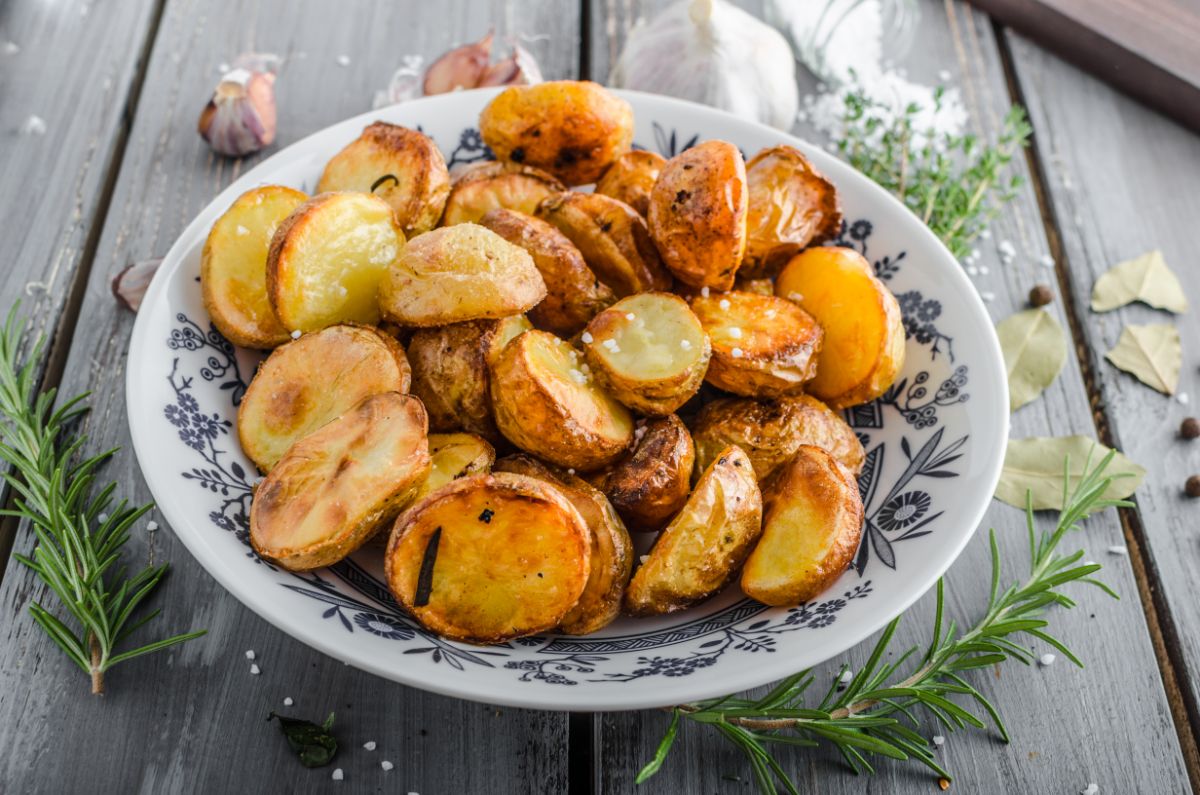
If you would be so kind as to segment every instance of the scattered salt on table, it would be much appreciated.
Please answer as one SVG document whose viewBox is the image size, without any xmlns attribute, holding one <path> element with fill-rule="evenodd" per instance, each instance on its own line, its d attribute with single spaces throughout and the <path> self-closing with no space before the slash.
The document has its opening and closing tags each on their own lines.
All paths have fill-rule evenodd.
<svg viewBox="0 0 1200 795">
<path fill-rule="evenodd" d="M 1056 655 L 1049 653 L 1047 653 L 1042 655 L 1039 659 L 1039 663 L 1043 666 L 1049 666 L 1053 664 L 1056 659 Z"/>
<path fill-rule="evenodd" d="M 1122 545 L 1115 545 L 1109 547 L 1107 551 L 1111 554 L 1121 556 L 1128 555 L 1128 550 L 1126 546 Z"/>
<path fill-rule="evenodd" d="M 1099 791 L 1099 786 L 1093 782 L 1088 784 L 1086 788 L 1080 791 L 1082 795 L 1096 795 Z"/>
<path fill-rule="evenodd" d="M 394 767 L 393 763 L 387 760 L 383 760 L 380 764 L 381 768 L 385 771 L 391 771 Z"/>
<path fill-rule="evenodd" d="M 254 650 L 246 650 L 245 655 L 246 659 L 252 661 L 256 658 L 256 654 Z"/>
<path fill-rule="evenodd" d="M 340 66 L 345 67 L 350 64 L 350 59 L 348 55 L 339 55 L 336 59 L 336 63 Z"/>
<path fill-rule="evenodd" d="M 259 675 L 261 672 L 261 670 L 257 664 L 252 664 L 249 670 L 251 675 Z"/>
<path fill-rule="evenodd" d="M 333 771 L 331 776 L 332 780 L 337 781 L 342 781 L 344 778 L 344 774 L 343 769 L 338 768 Z"/>
<path fill-rule="evenodd" d="M 378 744 L 374 741 L 369 741 L 363 744 L 363 748 L 368 751 L 374 751 Z"/>
<path fill-rule="evenodd" d="M 945 741 L 944 736 L 936 735 L 931 738 L 934 745 L 940 747 L 944 745 Z"/>
<path fill-rule="evenodd" d="M 290 697 L 285 697 L 283 700 L 283 704 L 286 706 L 290 706 L 294 705 L 294 700 Z"/>
</svg>

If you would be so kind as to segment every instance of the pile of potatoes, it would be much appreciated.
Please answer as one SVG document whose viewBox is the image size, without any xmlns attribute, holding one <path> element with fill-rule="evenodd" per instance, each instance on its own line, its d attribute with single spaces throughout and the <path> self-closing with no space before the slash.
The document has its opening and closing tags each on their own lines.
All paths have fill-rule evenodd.
<svg viewBox="0 0 1200 795">
<path fill-rule="evenodd" d="M 597 631 L 619 615 L 663 615 L 706 599 L 737 578 L 744 593 L 769 605 L 795 605 L 814 598 L 844 571 L 861 540 L 862 506 L 855 481 L 865 451 L 836 410 L 872 400 L 889 388 L 903 364 L 905 338 L 897 302 L 857 251 L 820 245 L 837 236 L 843 222 L 835 189 L 796 149 L 781 144 L 744 160 L 737 146 L 714 139 L 669 158 L 631 148 L 634 123 L 630 105 L 592 82 L 552 82 L 503 90 L 480 114 L 480 132 L 496 158 L 451 175 L 435 143 L 418 131 L 376 121 L 328 163 L 312 198 L 285 186 L 263 186 L 242 195 L 214 225 L 201 258 L 203 298 L 217 328 L 236 345 L 270 350 L 240 404 L 237 428 L 242 448 L 265 475 L 253 498 L 250 539 L 259 555 L 291 571 L 330 565 L 376 538 L 384 549 L 388 583 L 396 598 L 424 627 L 450 638 L 487 644 L 554 629 L 574 635 Z M 636 562 L 630 532 L 656 534 L 652 548 Z"/>
</svg>

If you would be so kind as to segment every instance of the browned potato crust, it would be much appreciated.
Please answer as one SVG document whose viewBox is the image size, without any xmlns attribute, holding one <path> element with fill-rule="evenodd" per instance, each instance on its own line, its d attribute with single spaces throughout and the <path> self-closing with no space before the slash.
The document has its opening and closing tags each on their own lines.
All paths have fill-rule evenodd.
<svg viewBox="0 0 1200 795">
<path fill-rule="evenodd" d="M 604 493 L 630 529 L 640 531 L 657 531 L 682 509 L 690 493 L 691 476 L 696 460 L 694 443 L 685 425 L 674 415 L 644 421 L 635 432 L 636 446 L 632 452 L 595 477 L 592 482 Z"/>
<path fill-rule="evenodd" d="M 768 296 L 775 296 L 774 287 L 774 281 L 769 278 L 744 278 L 739 277 L 735 282 L 734 290 L 738 291 Z"/>
<path fill-rule="evenodd" d="M 620 156 L 604 173 L 595 186 L 596 193 L 610 196 L 627 204 L 644 217 L 648 214 L 651 192 L 662 168 L 667 161 L 662 155 L 646 150 L 632 150 Z"/>
<path fill-rule="evenodd" d="M 441 223 L 446 226 L 467 222 L 477 222 L 489 211 L 499 208 L 509 209 L 532 215 L 540 203 L 548 196 L 566 190 L 565 186 L 553 176 L 539 169 L 512 163 L 487 161 L 471 165 L 456 175 L 444 212 Z"/>
<path fill-rule="evenodd" d="M 855 480 L 849 472 L 824 450 L 806 445 L 800 447 L 795 457 L 776 474 L 764 490 L 763 534 L 746 562 L 741 579 L 742 590 L 750 597 L 771 606 L 795 606 L 815 598 L 831 586 L 849 566 L 862 539 L 863 507 Z"/>
</svg>

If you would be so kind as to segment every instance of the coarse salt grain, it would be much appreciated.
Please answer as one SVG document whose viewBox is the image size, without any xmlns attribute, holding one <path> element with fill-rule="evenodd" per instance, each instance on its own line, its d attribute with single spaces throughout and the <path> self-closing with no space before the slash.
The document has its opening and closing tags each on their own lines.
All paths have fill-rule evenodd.
<svg viewBox="0 0 1200 795">
<path fill-rule="evenodd" d="M 44 119 L 36 115 L 30 115 L 22 124 L 19 130 L 20 134 L 25 135 L 44 135 L 47 131 L 47 125 Z"/>
<path fill-rule="evenodd" d="M 1186 405 L 1190 402 L 1190 398 L 1188 393 L 1179 393 L 1176 398 L 1180 404 Z"/>
<path fill-rule="evenodd" d="M 294 700 L 290 697 L 285 697 L 283 700 L 283 704 L 290 707 L 294 705 Z"/>
<path fill-rule="evenodd" d="M 14 42 L 8 41 L 3 44 L 3 51 L 5 55 L 14 55 L 20 52 L 20 47 Z"/>
<path fill-rule="evenodd" d="M 973 265 L 966 267 L 967 274 L 974 276 L 979 274 L 979 268 Z"/>
<path fill-rule="evenodd" d="M 1056 655 L 1049 653 L 1047 653 L 1042 655 L 1039 659 L 1039 663 L 1043 666 L 1049 666 L 1053 664 L 1056 659 Z"/>
<path fill-rule="evenodd" d="M 348 55 L 343 54 L 336 57 L 336 63 L 340 66 L 344 67 L 350 65 L 350 59 Z"/>
<path fill-rule="evenodd" d="M 1123 545 L 1115 545 L 1108 547 L 1107 551 L 1111 554 L 1121 556 L 1128 555 L 1128 548 Z"/>
<path fill-rule="evenodd" d="M 706 286 L 701 289 L 701 296 L 707 298 L 710 294 L 710 288 Z"/>
<path fill-rule="evenodd" d="M 576 474 L 576 470 L 573 468 L 569 468 L 567 473 L 573 476 Z"/>
<path fill-rule="evenodd" d="M 743 337 L 742 330 L 738 327 L 729 327 L 728 332 L 729 336 L 735 339 L 739 339 Z"/>
<path fill-rule="evenodd" d="M 614 339 L 606 339 L 602 344 L 605 348 L 614 353 L 620 352 L 619 346 Z"/>
<path fill-rule="evenodd" d="M 848 685 L 852 681 L 853 677 L 853 672 L 848 669 L 842 671 L 840 675 L 838 680 L 840 684 L 844 685 Z"/>
<path fill-rule="evenodd" d="M 577 369 L 571 369 L 570 374 L 571 378 L 578 384 L 582 384 L 586 383 L 587 379 L 585 375 L 581 371 Z"/>
<path fill-rule="evenodd" d="M 986 228 L 980 231 L 979 236 L 982 239 L 990 239 L 991 235 L 991 230 Z"/>
<path fill-rule="evenodd" d="M 331 775 L 332 780 L 337 781 L 342 781 L 344 778 L 344 773 L 342 768 L 336 768 Z"/>
<path fill-rule="evenodd" d="M 644 555 L 641 555 L 639 559 L 641 564 L 643 565 L 647 562 L 649 558 L 648 554 Z"/>
<path fill-rule="evenodd" d="M 385 771 L 391 771 L 394 767 L 393 763 L 387 760 L 383 760 L 380 764 L 381 768 Z"/>
<path fill-rule="evenodd" d="M 249 670 L 251 675 L 260 675 L 261 671 L 260 667 L 256 664 L 252 664 Z"/>
<path fill-rule="evenodd" d="M 244 236 L 249 234 L 249 230 L 243 225 L 238 225 L 236 228 L 236 234 L 239 236 Z"/>
<path fill-rule="evenodd" d="M 104 523 L 108 521 L 108 514 L 102 512 L 102 513 L 98 514 L 97 519 L 98 517 L 99 522 Z"/>
<path fill-rule="evenodd" d="M 721 299 L 718 304 L 719 308 L 722 310 L 728 310 L 731 306 L 731 302 L 727 299 Z"/>
<path fill-rule="evenodd" d="M 740 358 L 745 354 L 740 347 L 734 347 L 731 351 L 731 356 L 734 358 Z"/>
<path fill-rule="evenodd" d="M 292 331 L 290 335 L 292 339 L 299 339 L 303 332 L 297 329 Z"/>
<path fill-rule="evenodd" d="M 1001 256 L 1007 258 L 1014 258 L 1016 253 L 1015 248 L 1010 241 L 1005 240 L 1000 242 L 997 247 L 997 249 Z"/>
<path fill-rule="evenodd" d="M 160 527 L 156 521 L 149 521 L 147 524 L 147 530 L 151 532 L 157 531 Z"/>
<path fill-rule="evenodd" d="M 776 315 L 776 309 L 767 309 L 764 315 L 768 318 L 774 318 Z"/>
<path fill-rule="evenodd" d="M 581 334 L 581 341 L 586 344 L 590 344 L 594 341 L 594 337 L 588 332 L 586 331 Z"/>
<path fill-rule="evenodd" d="M 996 296 L 995 292 L 987 291 L 982 291 L 980 294 L 981 298 L 986 302 L 990 302 L 995 300 Z"/>
<path fill-rule="evenodd" d="M 254 650 L 247 650 L 245 653 L 245 658 L 252 661 L 256 659 L 256 655 Z"/>
<path fill-rule="evenodd" d="M 368 751 L 374 751 L 378 744 L 374 741 L 369 741 L 363 744 L 363 748 Z"/>
<path fill-rule="evenodd" d="M 680 347 L 685 350 L 690 350 L 692 346 L 690 341 L 686 339 L 680 339 Z"/>
<path fill-rule="evenodd" d="M 625 314 L 625 318 L 630 321 L 636 320 L 635 319 L 635 314 L 631 312 L 629 312 Z"/>
<path fill-rule="evenodd" d="M 978 270 L 981 275 L 987 275 L 989 272 L 989 267 L 984 265 L 978 266 Z"/>
<path fill-rule="evenodd" d="M 1096 795 L 1099 791 L 1099 786 L 1093 782 L 1088 784 L 1086 788 L 1080 791 L 1081 795 Z"/>
<path fill-rule="evenodd" d="M 934 745 L 940 747 L 944 745 L 945 741 L 944 736 L 936 735 L 931 738 Z"/>
<path fill-rule="evenodd" d="M 1039 262 L 1043 267 L 1049 268 L 1053 268 L 1055 263 L 1053 257 L 1047 254 L 1040 257 Z"/>
</svg>

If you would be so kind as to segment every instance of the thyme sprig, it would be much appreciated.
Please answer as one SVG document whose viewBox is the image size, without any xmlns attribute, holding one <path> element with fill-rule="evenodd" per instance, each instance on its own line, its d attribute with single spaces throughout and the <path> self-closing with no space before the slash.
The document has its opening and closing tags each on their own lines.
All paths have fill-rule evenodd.
<svg viewBox="0 0 1200 795">
<path fill-rule="evenodd" d="M 88 439 L 72 430 L 87 411 L 85 392 L 55 407 L 56 392 L 53 388 L 35 396 L 35 363 L 40 360 L 45 338 L 39 338 L 22 364 L 19 350 L 28 324 L 17 320 L 18 306 L 10 311 L 0 337 L 0 458 L 10 466 L 2 475 L 13 492 L 12 508 L 0 511 L 1 515 L 28 521 L 38 541 L 31 556 L 13 554 L 18 561 L 32 569 L 54 594 L 61 609 L 58 616 L 40 602 L 32 602 L 29 608 L 35 622 L 90 677 L 93 694 L 104 693 L 104 673 L 114 665 L 203 635 L 203 630 L 180 634 L 126 650 L 117 650 L 133 633 L 158 615 L 159 609 L 140 616 L 138 609 L 167 573 L 167 565 L 148 566 L 130 577 L 118 561 L 133 524 L 154 506 L 130 507 L 124 499 L 113 505 L 116 482 L 95 490 L 96 470 L 116 452 L 114 448 L 85 459 L 79 454 Z M 79 630 L 66 625 L 71 620 Z"/>
<path fill-rule="evenodd" d="M 929 719 L 949 730 L 987 727 L 986 717 L 1005 741 L 1010 738 L 996 706 L 967 680 L 966 672 L 1012 660 L 1031 665 L 1035 657 L 1020 641 L 1037 640 L 1049 645 L 1081 668 L 1083 663 L 1058 639 L 1049 633 L 1045 610 L 1054 605 L 1071 609 L 1076 603 L 1060 589 L 1074 582 L 1095 586 L 1116 599 L 1118 595 L 1093 576 L 1102 566 L 1083 561 L 1084 550 L 1062 555 L 1057 550 L 1066 535 L 1091 513 L 1110 507 L 1130 506 L 1129 502 L 1103 496 L 1114 478 L 1103 475 L 1116 453 L 1110 451 L 1093 469 L 1090 455 L 1075 489 L 1064 488 L 1063 505 L 1054 531 L 1036 531 L 1031 502 L 1025 508 L 1031 569 L 1025 580 L 1003 587 L 1000 556 L 994 529 L 989 534 L 992 563 L 988 603 L 984 615 L 965 632 L 944 617 L 944 584 L 938 580 L 932 638 L 922 653 L 914 646 L 893 662 L 884 662 L 900 618 L 893 620 L 883 632 L 862 669 L 851 678 L 844 664 L 818 703 L 810 706 L 807 695 L 817 676 L 809 668 L 780 681 L 765 697 L 750 699 L 732 696 L 673 707 L 670 725 L 652 761 L 638 774 L 640 784 L 661 769 L 683 722 L 704 724 L 719 732 L 747 755 L 761 791 L 775 794 L 779 783 L 790 793 L 798 792 L 769 749 L 777 745 L 809 747 L 832 744 L 854 772 L 875 772 L 869 757 L 919 761 L 943 779 L 952 778 L 933 756 L 933 747 L 920 730 Z M 982 716 L 962 705 L 975 704 Z M 1069 458 L 1063 465 L 1069 476 Z"/>
</svg>

